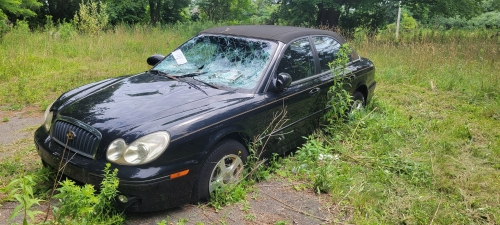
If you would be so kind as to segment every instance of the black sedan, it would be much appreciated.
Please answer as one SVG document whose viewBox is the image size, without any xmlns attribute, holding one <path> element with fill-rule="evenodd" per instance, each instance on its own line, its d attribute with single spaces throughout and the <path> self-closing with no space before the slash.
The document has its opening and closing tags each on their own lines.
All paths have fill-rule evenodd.
<svg viewBox="0 0 500 225">
<path fill-rule="evenodd" d="M 156 55 L 148 58 L 148 63 L 153 65 L 152 69 L 138 74 L 108 79 L 71 90 L 63 94 L 46 109 L 44 124 L 35 132 L 34 139 L 38 152 L 45 166 L 57 168 L 62 160 L 64 167 L 64 174 L 75 180 L 99 186 L 103 176 L 103 169 L 107 163 L 118 169 L 119 187 L 118 203 L 129 211 L 153 211 L 208 199 L 214 189 L 235 179 L 242 169 L 249 152 L 247 148 L 248 141 L 261 134 L 271 137 L 266 146 L 266 153 L 282 153 L 296 147 L 303 138 L 317 128 L 320 120 L 326 109 L 327 93 L 333 81 L 329 63 L 335 60 L 344 39 L 334 32 L 314 29 L 276 26 L 228 26 L 204 30 L 166 56 Z M 360 57 L 352 50 L 346 69 L 351 78 L 345 88 L 351 93 L 358 107 L 363 105 L 371 99 L 375 87 L 374 66 L 368 59 Z M 287 112 L 286 124 L 270 133 L 266 129 L 276 114 L 285 108 Z"/>
</svg>

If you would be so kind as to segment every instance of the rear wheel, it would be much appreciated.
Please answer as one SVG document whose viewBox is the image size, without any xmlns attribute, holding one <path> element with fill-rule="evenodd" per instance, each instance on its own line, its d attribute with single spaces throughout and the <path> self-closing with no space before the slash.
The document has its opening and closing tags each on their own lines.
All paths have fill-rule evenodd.
<svg viewBox="0 0 500 225">
<path fill-rule="evenodd" d="M 243 145 L 237 141 L 233 140 L 223 140 L 214 146 L 213 150 L 201 168 L 199 175 L 194 188 L 193 197 L 193 202 L 204 201 L 208 200 L 212 192 L 218 188 L 236 181 L 241 178 L 244 167 L 244 163 L 248 155 L 247 151 Z"/>
</svg>

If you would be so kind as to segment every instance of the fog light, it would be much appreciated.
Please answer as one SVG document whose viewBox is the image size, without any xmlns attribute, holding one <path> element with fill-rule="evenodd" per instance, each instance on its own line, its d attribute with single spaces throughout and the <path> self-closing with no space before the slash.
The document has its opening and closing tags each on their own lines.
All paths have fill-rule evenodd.
<svg viewBox="0 0 500 225">
<path fill-rule="evenodd" d="M 118 195 L 118 200 L 122 203 L 127 203 L 128 202 L 128 198 L 126 196 L 122 195 Z"/>
</svg>

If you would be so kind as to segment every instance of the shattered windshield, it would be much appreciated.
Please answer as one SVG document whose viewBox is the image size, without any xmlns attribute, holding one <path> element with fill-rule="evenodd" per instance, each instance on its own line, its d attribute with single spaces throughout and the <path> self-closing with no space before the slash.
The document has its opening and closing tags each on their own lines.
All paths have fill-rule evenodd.
<svg viewBox="0 0 500 225">
<path fill-rule="evenodd" d="M 191 76 L 195 79 L 206 83 L 238 89 L 253 89 L 259 81 L 277 45 L 276 43 L 270 41 L 246 38 L 226 36 L 198 35 L 181 46 L 170 54 L 161 62 L 152 69 L 164 72 L 171 76 Z"/>
</svg>

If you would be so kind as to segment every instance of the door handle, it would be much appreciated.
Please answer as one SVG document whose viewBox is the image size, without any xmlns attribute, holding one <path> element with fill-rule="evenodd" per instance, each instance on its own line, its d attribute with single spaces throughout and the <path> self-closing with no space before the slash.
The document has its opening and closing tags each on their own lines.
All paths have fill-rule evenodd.
<svg viewBox="0 0 500 225">
<path fill-rule="evenodd" d="M 318 92 L 319 94 L 320 88 L 318 87 L 311 89 L 309 93 L 311 95 L 316 95 Z"/>
</svg>

